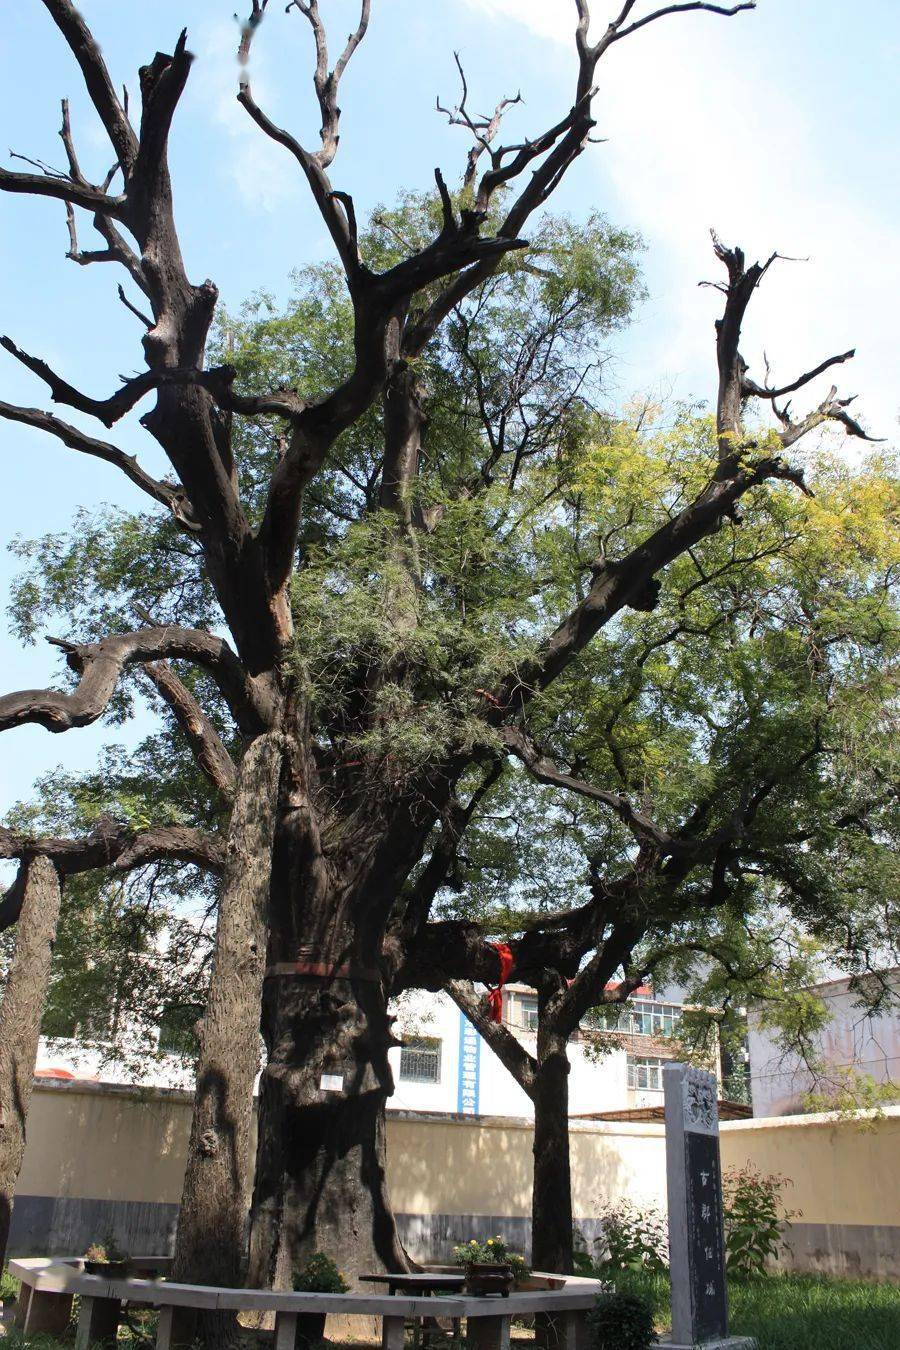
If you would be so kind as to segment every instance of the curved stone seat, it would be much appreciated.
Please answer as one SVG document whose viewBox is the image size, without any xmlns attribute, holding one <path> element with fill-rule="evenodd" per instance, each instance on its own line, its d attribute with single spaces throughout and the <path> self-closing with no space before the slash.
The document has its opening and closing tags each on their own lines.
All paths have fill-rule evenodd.
<svg viewBox="0 0 900 1350">
<path fill-rule="evenodd" d="M 298 1314 L 313 1313 L 382 1317 L 384 1350 L 402 1350 L 405 1319 L 440 1316 L 467 1320 L 467 1340 L 473 1350 L 507 1350 L 511 1317 L 550 1313 L 560 1315 L 560 1344 L 563 1350 L 585 1350 L 585 1317 L 603 1287 L 599 1281 L 575 1277 L 553 1277 L 565 1281 L 562 1288 L 512 1292 L 504 1299 L 456 1293 L 435 1299 L 424 1295 L 349 1293 L 334 1294 L 204 1286 L 140 1277 L 116 1279 L 84 1273 L 80 1258 L 22 1258 L 9 1261 L 10 1272 L 29 1291 L 16 1318 L 26 1335 L 40 1330 L 59 1331 L 68 1323 L 74 1294 L 81 1299 L 76 1350 L 114 1342 L 123 1301 L 161 1309 L 156 1350 L 169 1350 L 174 1343 L 173 1313 L 177 1309 L 274 1312 L 276 1316 L 276 1350 L 293 1350 Z"/>
</svg>

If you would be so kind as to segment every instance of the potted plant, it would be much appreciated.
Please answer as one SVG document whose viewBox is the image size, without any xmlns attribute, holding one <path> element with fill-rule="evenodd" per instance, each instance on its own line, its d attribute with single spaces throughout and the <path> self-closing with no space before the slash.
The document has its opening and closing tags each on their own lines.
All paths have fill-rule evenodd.
<svg viewBox="0 0 900 1350">
<path fill-rule="evenodd" d="M 83 1259 L 85 1273 L 96 1275 L 103 1275 L 112 1278 L 126 1278 L 128 1271 L 128 1263 L 125 1255 L 112 1240 L 108 1239 L 105 1244 L 92 1244 L 87 1250 Z"/>
<path fill-rule="evenodd" d="M 514 1284 L 528 1277 L 528 1269 L 523 1256 L 509 1251 L 502 1236 L 498 1235 L 483 1242 L 474 1238 L 453 1248 L 455 1264 L 465 1266 L 467 1291 L 474 1294 L 499 1294 L 506 1297 Z"/>
<path fill-rule="evenodd" d="M 314 1252 L 302 1269 L 294 1274 L 293 1287 L 296 1292 L 337 1293 L 347 1292 L 349 1287 L 342 1273 L 333 1260 L 324 1253 Z M 297 1347 L 314 1347 L 324 1340 L 326 1313 L 317 1313 L 299 1313 L 297 1321 Z"/>
</svg>

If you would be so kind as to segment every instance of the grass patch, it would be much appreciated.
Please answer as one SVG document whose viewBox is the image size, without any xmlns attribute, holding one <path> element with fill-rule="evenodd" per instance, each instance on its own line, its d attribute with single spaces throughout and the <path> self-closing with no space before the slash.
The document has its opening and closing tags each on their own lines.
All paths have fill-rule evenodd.
<svg viewBox="0 0 900 1350">
<path fill-rule="evenodd" d="M 755 1281 L 729 1283 L 730 1333 L 755 1336 L 760 1350 L 900 1350 L 900 1286 L 811 1276 L 771 1275 Z M 615 1279 L 616 1288 L 642 1294 L 652 1303 L 657 1328 L 661 1330 L 669 1324 L 669 1287 L 667 1277 L 624 1272 Z"/>
</svg>

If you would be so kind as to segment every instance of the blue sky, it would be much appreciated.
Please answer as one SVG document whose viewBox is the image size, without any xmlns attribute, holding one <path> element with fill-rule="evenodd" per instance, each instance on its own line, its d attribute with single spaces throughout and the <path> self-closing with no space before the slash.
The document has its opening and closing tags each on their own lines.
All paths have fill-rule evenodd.
<svg viewBox="0 0 900 1350">
<path fill-rule="evenodd" d="M 766 350 L 776 373 L 788 377 L 855 343 L 860 355 L 841 381 L 873 433 L 894 439 L 900 402 L 895 310 L 900 287 L 900 94 L 900 6 L 893 0 L 760 0 L 758 11 L 727 20 L 704 14 L 665 19 L 613 49 L 599 71 L 598 132 L 607 143 L 590 147 L 570 172 L 554 205 L 579 216 L 595 208 L 644 235 L 648 297 L 630 331 L 617 342 L 608 388 L 613 403 L 640 394 L 708 399 L 714 392 L 713 331 L 717 294 L 696 285 L 715 274 L 707 230 L 763 256 L 775 249 L 809 261 L 779 264 L 755 303 L 744 346 L 751 360 Z M 460 173 L 466 144 L 434 111 L 435 95 L 452 102 L 458 92 L 451 52 L 459 49 L 478 109 L 520 89 L 525 100 L 509 120 L 510 139 L 537 132 L 567 111 L 573 85 L 573 0 L 374 0 L 371 28 L 342 85 L 342 143 L 333 174 L 336 186 L 351 191 L 361 213 L 406 188 L 428 187 L 437 163 L 449 180 Z M 197 60 L 175 121 L 172 161 L 182 245 L 194 280 L 211 276 L 232 308 L 260 287 L 285 296 L 290 270 L 328 254 L 328 240 L 290 158 L 258 134 L 236 102 L 234 0 L 81 0 L 117 81 L 137 90 L 136 68 L 172 44 L 184 25 Z M 64 208 L 52 202 L 3 196 L 0 200 L 0 329 L 92 394 L 106 394 L 140 363 L 139 326 L 116 299 L 114 269 L 68 263 Z M 79 72 L 39 0 L 6 7 L 0 63 L 2 146 L 59 164 L 59 98 L 69 96 L 82 163 L 98 178 L 109 165 L 101 131 L 79 87 Z M 147 504 L 120 475 L 37 434 L 0 422 L 0 541 L 65 529 L 78 506 Z M 318 126 L 310 88 L 311 50 L 306 21 L 274 0 L 252 56 L 255 94 L 264 107 L 312 145 Z M 57 765 L 88 767 L 103 743 L 135 733 L 100 725 L 55 737 L 35 726 L 4 733 L 0 746 L 0 812 L 27 794 L 33 778 Z M 22 651 L 14 639 L 2 635 L 2 689 L 44 685 L 59 677 L 55 655 L 43 644 Z M 0 351 L 0 399 L 48 407 L 41 384 Z M 119 444 L 162 473 L 153 445 L 132 419 L 112 433 Z M 335 41 L 355 26 L 356 6 L 343 0 L 319 0 Z M 16 560 L 0 552 L 0 602 L 5 606 Z M 596 26 L 610 18 L 614 0 L 593 0 Z M 93 246 L 85 219 L 81 246 Z"/>
</svg>

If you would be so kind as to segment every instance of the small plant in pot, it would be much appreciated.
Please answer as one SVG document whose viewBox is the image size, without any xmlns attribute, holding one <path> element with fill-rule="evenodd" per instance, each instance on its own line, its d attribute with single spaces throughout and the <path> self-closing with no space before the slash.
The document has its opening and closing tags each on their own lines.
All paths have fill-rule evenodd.
<svg viewBox="0 0 900 1350">
<path fill-rule="evenodd" d="M 474 1238 L 453 1248 L 455 1263 L 466 1268 L 466 1285 L 468 1292 L 475 1294 L 499 1294 L 506 1297 L 516 1281 L 528 1277 L 528 1268 L 523 1256 L 509 1251 L 502 1236 L 498 1235 L 483 1242 Z"/>
<path fill-rule="evenodd" d="M 349 1286 L 335 1262 L 324 1253 L 314 1252 L 302 1269 L 294 1274 L 293 1285 L 295 1292 L 326 1293 L 343 1293 L 349 1291 Z M 297 1347 L 313 1347 L 321 1343 L 324 1338 L 326 1313 L 299 1313 L 297 1321 Z"/>
<path fill-rule="evenodd" d="M 113 1278 L 125 1278 L 128 1272 L 128 1259 L 113 1241 L 107 1239 L 107 1243 L 93 1244 L 86 1251 L 83 1259 L 85 1273 L 95 1275 L 104 1275 Z"/>
</svg>

